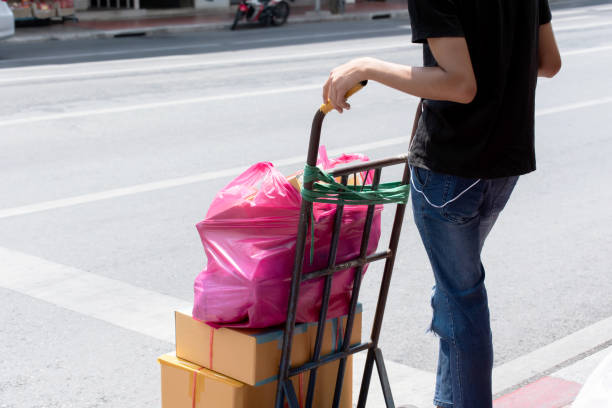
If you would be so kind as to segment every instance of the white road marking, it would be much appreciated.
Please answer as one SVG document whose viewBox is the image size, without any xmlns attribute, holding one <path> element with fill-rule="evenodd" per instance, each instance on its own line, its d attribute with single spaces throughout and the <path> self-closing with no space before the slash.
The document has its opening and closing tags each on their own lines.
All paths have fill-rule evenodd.
<svg viewBox="0 0 612 408">
<path fill-rule="evenodd" d="M 571 16 L 567 17 L 556 18 L 553 20 L 553 24 L 566 22 L 567 21 L 571 21 L 587 19 L 592 18 L 591 16 L 582 14 L 582 15 Z"/>
<path fill-rule="evenodd" d="M 54 200 L 0 210 L 0 219 L 29 214 L 109 199 L 181 186 L 219 178 L 229 177 L 237 175 L 244 171 L 247 167 L 242 166 L 222 170 L 202 173 L 193 175 L 131 186 L 99 192 L 70 197 L 64 199 Z M 542 116 L 605 104 L 612 103 L 612 96 L 588 101 L 559 106 L 536 111 L 536 116 Z M 364 151 L 406 143 L 408 138 L 392 138 L 376 142 L 352 146 L 350 150 L 359 151 Z M 304 162 L 304 156 L 297 156 L 289 158 L 272 161 L 278 166 L 299 164 Z M 282 91 L 289 92 L 300 90 L 315 89 L 315 85 L 303 87 L 289 88 Z M 280 93 L 282 90 L 268 90 L 256 94 L 261 96 L 264 92 L 273 93 Z M 330 151 L 330 155 L 343 153 L 346 149 Z M 251 94 L 237 94 L 232 97 L 243 97 L 250 96 Z M 231 96 L 225 95 L 216 98 L 228 98 Z M 200 103 L 203 98 L 197 98 Z M 151 104 L 156 106 L 160 104 Z"/>
<path fill-rule="evenodd" d="M 93 78 L 103 76 L 128 75 L 133 74 L 170 71 L 175 70 L 223 65 L 249 64 L 265 62 L 285 61 L 356 53 L 360 54 L 383 50 L 409 48 L 419 49 L 420 45 L 411 43 L 400 36 L 394 36 L 394 42 L 383 45 L 348 47 L 339 47 L 335 49 L 312 52 L 302 52 L 287 54 L 283 53 L 261 57 L 249 56 L 241 58 L 224 58 L 231 53 L 223 52 L 220 59 L 214 59 L 200 60 L 190 62 L 170 63 L 165 65 L 161 63 L 172 60 L 177 60 L 176 56 L 153 57 L 139 60 L 142 64 L 136 67 L 102 70 L 86 70 L 91 66 L 102 66 L 111 64 L 116 65 L 123 62 L 134 64 L 134 60 L 98 61 L 73 64 L 72 68 L 79 69 L 79 72 L 73 72 L 38 75 L 9 75 L 13 73 L 20 73 L 30 71 L 41 71 L 48 70 L 47 66 L 8 68 L 3 71 L 4 75 L 0 80 L 0 84 L 16 85 L 23 82 L 46 81 L 83 78 Z M 562 26 L 554 29 L 557 31 L 572 30 L 580 28 L 588 28 L 612 25 L 612 22 L 600 22 L 596 23 L 568 26 Z M 52 59 L 56 57 L 33 57 L 32 60 L 41 59 Z M 128 53 L 128 51 L 117 51 L 112 53 Z M 201 59 L 200 56 L 192 56 L 192 59 Z M 83 56 L 96 55 L 92 54 L 79 54 Z M 73 56 L 65 56 L 66 59 Z M 215 46 L 219 44 L 211 44 Z"/>
<path fill-rule="evenodd" d="M 261 43 L 276 42 L 290 40 L 315 39 L 318 38 L 334 38 L 340 36 L 371 34 L 407 30 L 411 30 L 410 26 L 404 25 L 401 25 L 382 29 L 358 30 L 354 31 L 347 31 L 328 33 L 309 34 L 305 35 L 281 37 L 269 38 L 265 38 L 249 40 L 232 41 L 231 44 L 248 44 Z"/>
<path fill-rule="evenodd" d="M 190 309 L 191 303 L 179 299 L 74 268 L 8 249 L 0 247 L 0 264 L 2 268 L 0 275 L 0 286 L 17 292 L 115 325 L 136 332 L 170 343 L 174 343 L 173 322 L 172 311 Z"/>
<path fill-rule="evenodd" d="M 159 102 L 155 102 L 142 104 L 121 106 L 108 108 L 69 112 L 31 117 L 29 116 L 13 119 L 4 120 L 0 121 L 0 127 L 29 124 L 44 121 L 48 121 L 82 117 L 135 111 L 193 104 L 253 97 L 305 91 L 322 88 L 321 84 L 308 85 L 270 89 L 266 89 L 257 91 L 218 95 Z"/>
<path fill-rule="evenodd" d="M 297 87 L 274 89 L 233 94 L 228 94 L 161 102 L 122 106 L 111 108 L 98 109 L 60 113 L 47 115 L 27 116 L 21 118 L 11 119 L 7 119 L 0 121 L 0 127 L 5 126 L 24 125 L 43 121 L 58 120 L 96 115 L 125 112 L 191 104 L 248 97 L 260 96 L 315 89 L 319 88 L 321 84 L 314 84 Z M 612 45 L 600 46 L 561 52 L 563 56 L 581 55 L 591 53 L 602 52 L 612 50 Z"/>
<path fill-rule="evenodd" d="M 0 264 L 2 268 L 0 275 L 0 287 L 130 330 L 169 343 L 174 343 L 174 329 L 172 312 L 176 310 L 189 311 L 192 305 L 187 301 L 148 290 L 117 280 L 104 277 L 88 272 L 9 249 L 0 247 Z M 612 336 L 612 316 L 496 368 L 493 371 L 493 388 L 495 394 L 503 391 L 609 341 Z M 404 404 L 409 403 L 421 407 L 430 407 L 436 374 L 387 360 L 386 365 L 396 402 Z M 365 352 L 355 356 L 354 396 L 358 392 L 365 356 Z M 374 373 L 369 406 L 378 406 L 382 400 Z"/>
<path fill-rule="evenodd" d="M 108 108 L 77 111 L 35 116 L 29 115 L 12 119 L 0 119 L 0 127 L 20 125 L 25 125 L 45 121 L 59 120 L 84 117 L 88 116 L 109 114 L 151 109 L 202 103 L 208 102 L 269 95 L 303 91 L 316 89 L 321 87 L 321 84 L 313 84 L 295 87 L 286 87 L 282 88 L 232 94 L 228 94 L 159 102 L 112 107 Z M 561 52 L 563 56 L 581 55 L 591 53 L 602 52 L 612 50 L 612 45 L 600 46 Z M 0 82 L 4 81 L 0 78 Z"/>
<path fill-rule="evenodd" d="M 202 173 L 189 176 L 142 184 L 72 197 L 56 200 L 48 201 L 24 206 L 5 209 L 0 210 L 0 219 L 21 215 L 30 214 L 55 209 L 120 197 L 186 185 L 214 179 L 229 177 L 238 175 L 247 169 L 247 165 L 222 170 Z M 351 146 L 350 151 L 367 151 L 389 146 L 405 144 L 407 149 L 409 138 L 391 138 L 375 142 Z M 299 164 L 303 164 L 305 160 L 305 156 L 296 156 L 272 161 L 277 167 Z M 345 152 L 347 148 L 330 150 L 328 154 L 337 155 Z"/>
<path fill-rule="evenodd" d="M 583 385 L 589 376 L 601 362 L 608 356 L 612 354 L 612 345 L 598 352 L 588 356 L 581 360 L 580 360 L 573 364 L 551 374 L 550 376 L 564 379 L 569 381 L 573 381 Z"/>
<path fill-rule="evenodd" d="M 0 263 L 2 270 L 0 277 L 0 287 L 109 323 L 174 345 L 174 330 L 173 311 L 178 310 L 191 312 L 192 303 L 98 275 L 5 248 L 0 247 Z M 388 361 L 386 367 L 394 385 L 396 400 L 419 401 L 432 398 L 428 394 L 433 385 L 435 374 Z M 366 353 L 355 354 L 355 364 L 354 387 L 358 393 Z M 381 392 L 375 386 L 370 397 L 370 402 Z"/>
<path fill-rule="evenodd" d="M 571 8 L 560 10 L 552 10 L 553 21 L 553 25 L 556 17 L 563 16 L 572 15 L 587 14 L 591 13 L 591 16 L 593 11 L 606 11 L 612 9 L 612 5 L 606 5 L 602 6 L 583 6 Z"/>
<path fill-rule="evenodd" d="M 594 99 L 587 101 L 570 104 L 539 110 L 536 112 L 536 116 L 544 116 L 579 109 L 612 103 L 612 97 L 605 97 L 603 98 Z"/>
<path fill-rule="evenodd" d="M 156 57 L 137 61 L 146 64 L 131 68 L 113 69 L 94 71 L 64 73 L 26 76 L 10 76 L 11 71 L 19 73 L 19 68 L 2 71 L 7 74 L 0 78 L 0 84 L 8 84 L 12 86 L 23 82 L 46 81 L 83 78 L 93 78 L 101 76 L 111 76 L 160 72 L 193 68 L 200 68 L 214 66 L 248 64 L 267 62 L 299 60 L 336 55 L 359 54 L 384 50 L 408 48 L 415 48 L 420 47 L 403 39 L 401 41 L 380 45 L 367 47 L 361 46 L 348 48 L 340 47 L 328 50 L 312 52 L 301 52 L 289 54 L 282 53 L 261 57 L 250 56 L 239 58 L 225 58 L 200 61 L 161 65 L 169 57 Z M 78 63 L 78 68 L 83 68 L 89 65 L 104 64 L 105 62 Z M 122 62 L 131 63 L 136 61 L 126 60 L 112 61 L 115 65 Z M 40 70 L 49 69 L 45 66 L 39 66 Z"/>
<path fill-rule="evenodd" d="M 573 8 L 571 9 L 562 10 L 556 11 L 552 11 L 553 23 L 554 25 L 554 22 L 558 16 L 563 16 L 577 14 L 583 14 L 588 12 L 585 8 Z"/>
<path fill-rule="evenodd" d="M 588 352 L 612 339 L 612 317 L 607 318 L 536 350 L 495 368 L 493 374 L 493 392 L 496 394 L 508 389 L 526 380 L 563 363 L 583 353 Z"/>
<path fill-rule="evenodd" d="M 174 46 L 150 48 L 142 48 L 126 50 L 104 51 L 88 53 L 70 54 L 22 58 L 18 58 L 2 61 L 0 61 L 0 65 L 5 64 L 9 64 L 17 62 L 29 62 L 55 60 L 59 60 L 77 58 L 96 57 L 103 56 L 124 55 L 129 54 L 136 55 L 142 53 L 169 51 L 176 51 L 194 49 L 204 49 L 216 47 L 220 47 L 221 43 L 206 43 L 204 44 L 198 44 L 178 46 Z"/>
<path fill-rule="evenodd" d="M 567 56 L 582 55 L 592 53 L 598 53 L 612 50 L 612 45 L 602 45 L 604 46 L 599 46 L 595 47 L 580 49 L 565 51 L 561 51 L 561 55 L 565 57 Z"/>
<path fill-rule="evenodd" d="M 597 6 L 592 8 L 593 10 L 600 11 L 608 11 L 612 10 L 612 5 L 606 5 L 602 6 Z"/>
<path fill-rule="evenodd" d="M 212 48 L 221 47 L 223 43 L 207 43 L 203 44 L 194 44 L 188 45 L 133 49 L 127 50 L 104 51 L 98 52 L 44 56 L 12 59 L 4 61 L 0 61 L 0 65 L 4 65 L 19 62 L 51 61 L 67 59 L 119 55 L 169 51 L 175 51 Z M 231 41 L 228 43 L 238 45 L 260 43 L 307 39 L 325 38 L 329 38 L 330 34 L 326 33 L 320 33 L 316 34 L 311 34 L 295 36 L 255 39 L 236 41 Z M 391 28 L 354 31 L 344 31 L 331 34 L 335 36 L 347 36 L 368 33 L 381 33 L 406 30 L 410 26 L 396 26 Z"/>
<path fill-rule="evenodd" d="M 553 22 L 554 31 L 557 32 L 576 30 L 583 30 L 593 28 L 605 27 L 610 26 L 612 25 L 612 22 L 608 21 L 604 22 L 598 22 L 582 24 L 574 25 L 562 26 L 556 27 Z"/>
<path fill-rule="evenodd" d="M 435 385 L 436 373 L 421 370 L 402 364 L 387 360 L 385 360 L 385 366 L 391 384 L 392 394 L 396 404 L 407 404 L 414 405 L 418 407 L 431 407 Z M 357 403 L 359 396 L 361 381 L 365 364 L 366 353 L 358 353 L 353 356 L 353 404 Z M 386 408 L 380 384 L 376 371 L 375 366 L 371 382 L 366 405 L 370 408 Z"/>
</svg>

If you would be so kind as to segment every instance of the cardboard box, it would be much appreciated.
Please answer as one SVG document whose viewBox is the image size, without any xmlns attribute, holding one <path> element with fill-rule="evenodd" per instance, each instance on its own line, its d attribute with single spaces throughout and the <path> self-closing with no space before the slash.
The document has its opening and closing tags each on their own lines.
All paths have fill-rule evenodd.
<svg viewBox="0 0 612 408">
<path fill-rule="evenodd" d="M 169 353 L 158 358 L 161 368 L 161 378 L 162 408 L 272 408 L 275 402 L 277 382 L 275 381 L 257 387 L 248 385 L 176 357 L 175 353 Z M 318 371 L 315 388 L 313 406 L 319 408 L 331 408 L 335 386 L 338 362 L 320 367 Z M 340 404 L 340 408 L 352 408 L 352 357 L 348 357 L 347 362 L 347 367 Z M 300 406 L 304 406 L 306 397 L 308 380 L 308 373 L 291 378 L 298 398 Z"/>
<path fill-rule="evenodd" d="M 267 329 L 238 329 L 224 328 L 214 329 L 208 325 L 193 319 L 190 315 L 175 311 L 176 355 L 180 358 L 225 375 L 249 385 L 259 386 L 276 380 L 280 363 L 283 331 L 283 327 Z M 292 366 L 301 365 L 311 360 L 314 350 L 317 328 L 317 323 L 296 324 L 291 353 Z M 325 326 L 321 355 L 325 355 L 337 350 L 344 335 L 346 316 L 334 319 L 328 319 Z M 354 329 L 351 336 L 351 344 L 361 343 L 361 305 L 358 305 L 358 312 L 355 317 Z"/>
<path fill-rule="evenodd" d="M 313 398 L 313 407 L 318 408 L 332 408 L 334 394 L 339 362 L 338 361 L 320 367 L 317 371 L 317 376 Z M 257 387 L 246 385 L 246 408 L 273 408 L 276 396 L 277 380 Z M 339 408 L 352 408 L 352 356 L 347 359 L 347 362 Z M 300 407 L 305 407 L 309 377 L 309 372 L 306 372 L 291 378 L 298 401 Z"/>
<path fill-rule="evenodd" d="M 303 171 L 301 170 L 287 177 L 288 182 L 299 192 L 301 192 L 301 190 L 303 178 L 302 179 Z"/>
<path fill-rule="evenodd" d="M 245 407 L 245 396 L 246 386 L 238 381 L 205 369 L 186 361 L 179 359 L 171 352 L 158 358 L 161 368 L 161 382 L 162 404 L 163 408 L 220 407 L 232 407 L 241 408 Z"/>
</svg>

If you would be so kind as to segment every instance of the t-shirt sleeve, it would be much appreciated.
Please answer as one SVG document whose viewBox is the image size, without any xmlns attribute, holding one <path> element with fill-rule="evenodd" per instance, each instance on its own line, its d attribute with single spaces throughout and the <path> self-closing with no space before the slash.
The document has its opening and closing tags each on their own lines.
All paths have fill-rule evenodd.
<svg viewBox="0 0 612 408">
<path fill-rule="evenodd" d="M 412 41 L 416 43 L 424 43 L 428 38 L 451 37 L 464 37 L 464 33 L 463 28 L 458 16 L 458 10 L 456 4 L 456 0 L 408 0 L 408 7 L 410 16 L 412 31 Z"/>
<path fill-rule="evenodd" d="M 551 22 L 552 17 L 549 5 L 548 0 L 538 0 L 539 12 L 539 24 L 542 25 Z"/>
</svg>

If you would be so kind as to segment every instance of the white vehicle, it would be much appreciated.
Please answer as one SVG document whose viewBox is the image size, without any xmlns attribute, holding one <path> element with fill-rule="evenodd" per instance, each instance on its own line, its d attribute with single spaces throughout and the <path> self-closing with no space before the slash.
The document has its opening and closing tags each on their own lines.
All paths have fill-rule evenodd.
<svg viewBox="0 0 612 408">
<path fill-rule="evenodd" d="M 12 12 L 7 3 L 6 0 L 0 0 L 0 39 L 8 38 L 14 35 L 15 27 L 14 17 Z"/>
</svg>

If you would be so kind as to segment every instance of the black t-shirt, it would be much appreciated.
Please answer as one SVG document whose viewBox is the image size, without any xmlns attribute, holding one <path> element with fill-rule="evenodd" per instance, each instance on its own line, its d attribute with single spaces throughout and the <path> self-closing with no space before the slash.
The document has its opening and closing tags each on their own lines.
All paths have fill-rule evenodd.
<svg viewBox="0 0 612 408">
<path fill-rule="evenodd" d="M 466 177 L 493 178 L 524 174 L 535 170 L 534 131 L 534 111 L 538 64 L 537 50 L 539 25 L 550 22 L 551 16 L 548 0 L 408 0 L 413 42 L 423 43 L 424 66 L 437 66 L 427 43 L 427 38 L 450 37 L 465 37 L 477 82 L 477 93 L 473 102 L 466 104 L 425 99 L 421 118 L 410 151 L 409 162 L 413 165 L 427 168 L 434 171 Z"/>
</svg>

